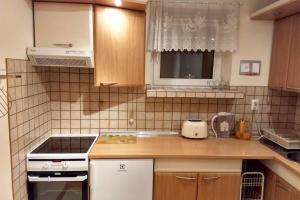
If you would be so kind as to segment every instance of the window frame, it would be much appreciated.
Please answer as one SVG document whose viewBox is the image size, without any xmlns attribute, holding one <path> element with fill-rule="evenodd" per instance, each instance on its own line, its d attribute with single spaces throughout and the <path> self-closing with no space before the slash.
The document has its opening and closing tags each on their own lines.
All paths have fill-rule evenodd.
<svg viewBox="0 0 300 200">
<path fill-rule="evenodd" d="M 151 67 L 152 65 L 151 86 L 154 87 L 175 87 L 173 86 L 179 87 L 184 86 L 195 87 L 208 88 L 208 81 L 215 80 L 220 80 L 221 76 L 221 71 L 222 57 L 221 53 L 214 52 L 214 56 L 213 77 L 212 79 L 185 79 L 179 78 L 181 79 L 175 78 L 160 78 L 160 72 L 161 54 L 160 52 L 154 53 L 155 52 L 151 53 Z"/>
</svg>

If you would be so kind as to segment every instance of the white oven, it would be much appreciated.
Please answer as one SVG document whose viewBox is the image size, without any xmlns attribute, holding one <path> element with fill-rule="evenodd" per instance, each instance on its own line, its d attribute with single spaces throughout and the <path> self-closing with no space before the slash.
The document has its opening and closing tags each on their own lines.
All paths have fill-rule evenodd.
<svg viewBox="0 0 300 200">
<path fill-rule="evenodd" d="M 32 173 L 28 173 L 28 195 L 29 200 L 57 200 L 61 199 L 66 200 L 88 200 L 88 172 L 34 172 Z"/>
<path fill-rule="evenodd" d="M 59 135 L 57 136 L 51 136 L 27 155 L 27 174 L 28 194 L 29 200 L 88 200 L 89 196 L 89 183 L 88 176 L 89 169 L 88 154 L 91 148 L 96 141 L 98 135 Z"/>
</svg>

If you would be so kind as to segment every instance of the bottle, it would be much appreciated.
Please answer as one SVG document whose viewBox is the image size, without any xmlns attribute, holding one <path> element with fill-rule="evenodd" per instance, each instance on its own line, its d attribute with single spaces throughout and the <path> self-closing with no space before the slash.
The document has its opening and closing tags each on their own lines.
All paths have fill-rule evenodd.
<svg viewBox="0 0 300 200">
<path fill-rule="evenodd" d="M 251 139 L 251 134 L 247 132 L 246 131 L 246 122 L 244 118 L 241 118 L 240 120 L 239 127 L 239 131 L 236 132 L 236 136 L 238 139 L 249 140 Z"/>
</svg>

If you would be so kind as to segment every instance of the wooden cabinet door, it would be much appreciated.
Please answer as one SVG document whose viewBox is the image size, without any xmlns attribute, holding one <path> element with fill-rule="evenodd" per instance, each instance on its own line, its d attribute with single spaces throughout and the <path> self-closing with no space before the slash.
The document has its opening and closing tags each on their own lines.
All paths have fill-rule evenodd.
<svg viewBox="0 0 300 200">
<path fill-rule="evenodd" d="M 293 188 L 281 178 L 278 175 L 276 178 L 275 192 L 274 196 L 274 200 L 293 200 L 292 194 Z"/>
<path fill-rule="evenodd" d="M 292 200 L 300 200 L 300 191 L 297 191 L 295 188 L 292 193 Z"/>
<path fill-rule="evenodd" d="M 145 13 L 143 12 L 129 10 L 102 6 L 95 6 L 95 28 L 94 35 L 95 57 L 95 86 L 106 85 L 131 86 L 140 85 L 144 85 L 145 69 Z"/>
<path fill-rule="evenodd" d="M 264 166 L 263 171 L 265 177 L 264 186 L 264 200 L 274 200 L 275 193 L 276 187 L 276 174 L 275 174 L 270 170 L 266 167 L 265 168 Z"/>
<path fill-rule="evenodd" d="M 155 173 L 154 182 L 154 200 L 196 200 L 197 198 L 197 173 Z"/>
<path fill-rule="evenodd" d="M 293 34 L 291 46 L 290 55 L 290 59 L 288 72 L 287 85 L 287 89 L 292 89 L 299 90 L 300 88 L 300 58 L 299 54 L 300 50 L 300 14 L 299 14 L 292 17 L 294 22 L 293 27 Z"/>
<path fill-rule="evenodd" d="M 198 174 L 198 200 L 239 200 L 240 196 L 240 181 L 241 177 L 240 173 L 202 173 Z"/>
<path fill-rule="evenodd" d="M 271 63 L 269 77 L 269 86 L 276 89 L 285 88 L 289 63 L 290 52 L 292 33 L 292 26 L 293 22 L 292 17 L 288 17 L 283 19 L 282 19 L 275 22 L 273 40 Z"/>
</svg>

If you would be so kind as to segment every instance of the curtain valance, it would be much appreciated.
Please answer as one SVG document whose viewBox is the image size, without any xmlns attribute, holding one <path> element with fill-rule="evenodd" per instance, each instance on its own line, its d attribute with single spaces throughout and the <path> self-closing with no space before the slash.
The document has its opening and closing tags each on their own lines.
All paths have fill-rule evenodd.
<svg viewBox="0 0 300 200">
<path fill-rule="evenodd" d="M 200 50 L 231 51 L 235 51 L 238 47 L 239 25 L 240 5 L 239 1 L 227 1 L 223 2 L 217 1 L 185 0 L 150 0 L 147 5 L 148 20 L 147 29 L 147 49 L 150 51 L 160 52 L 164 50 L 168 51 L 175 50 Z"/>
</svg>

